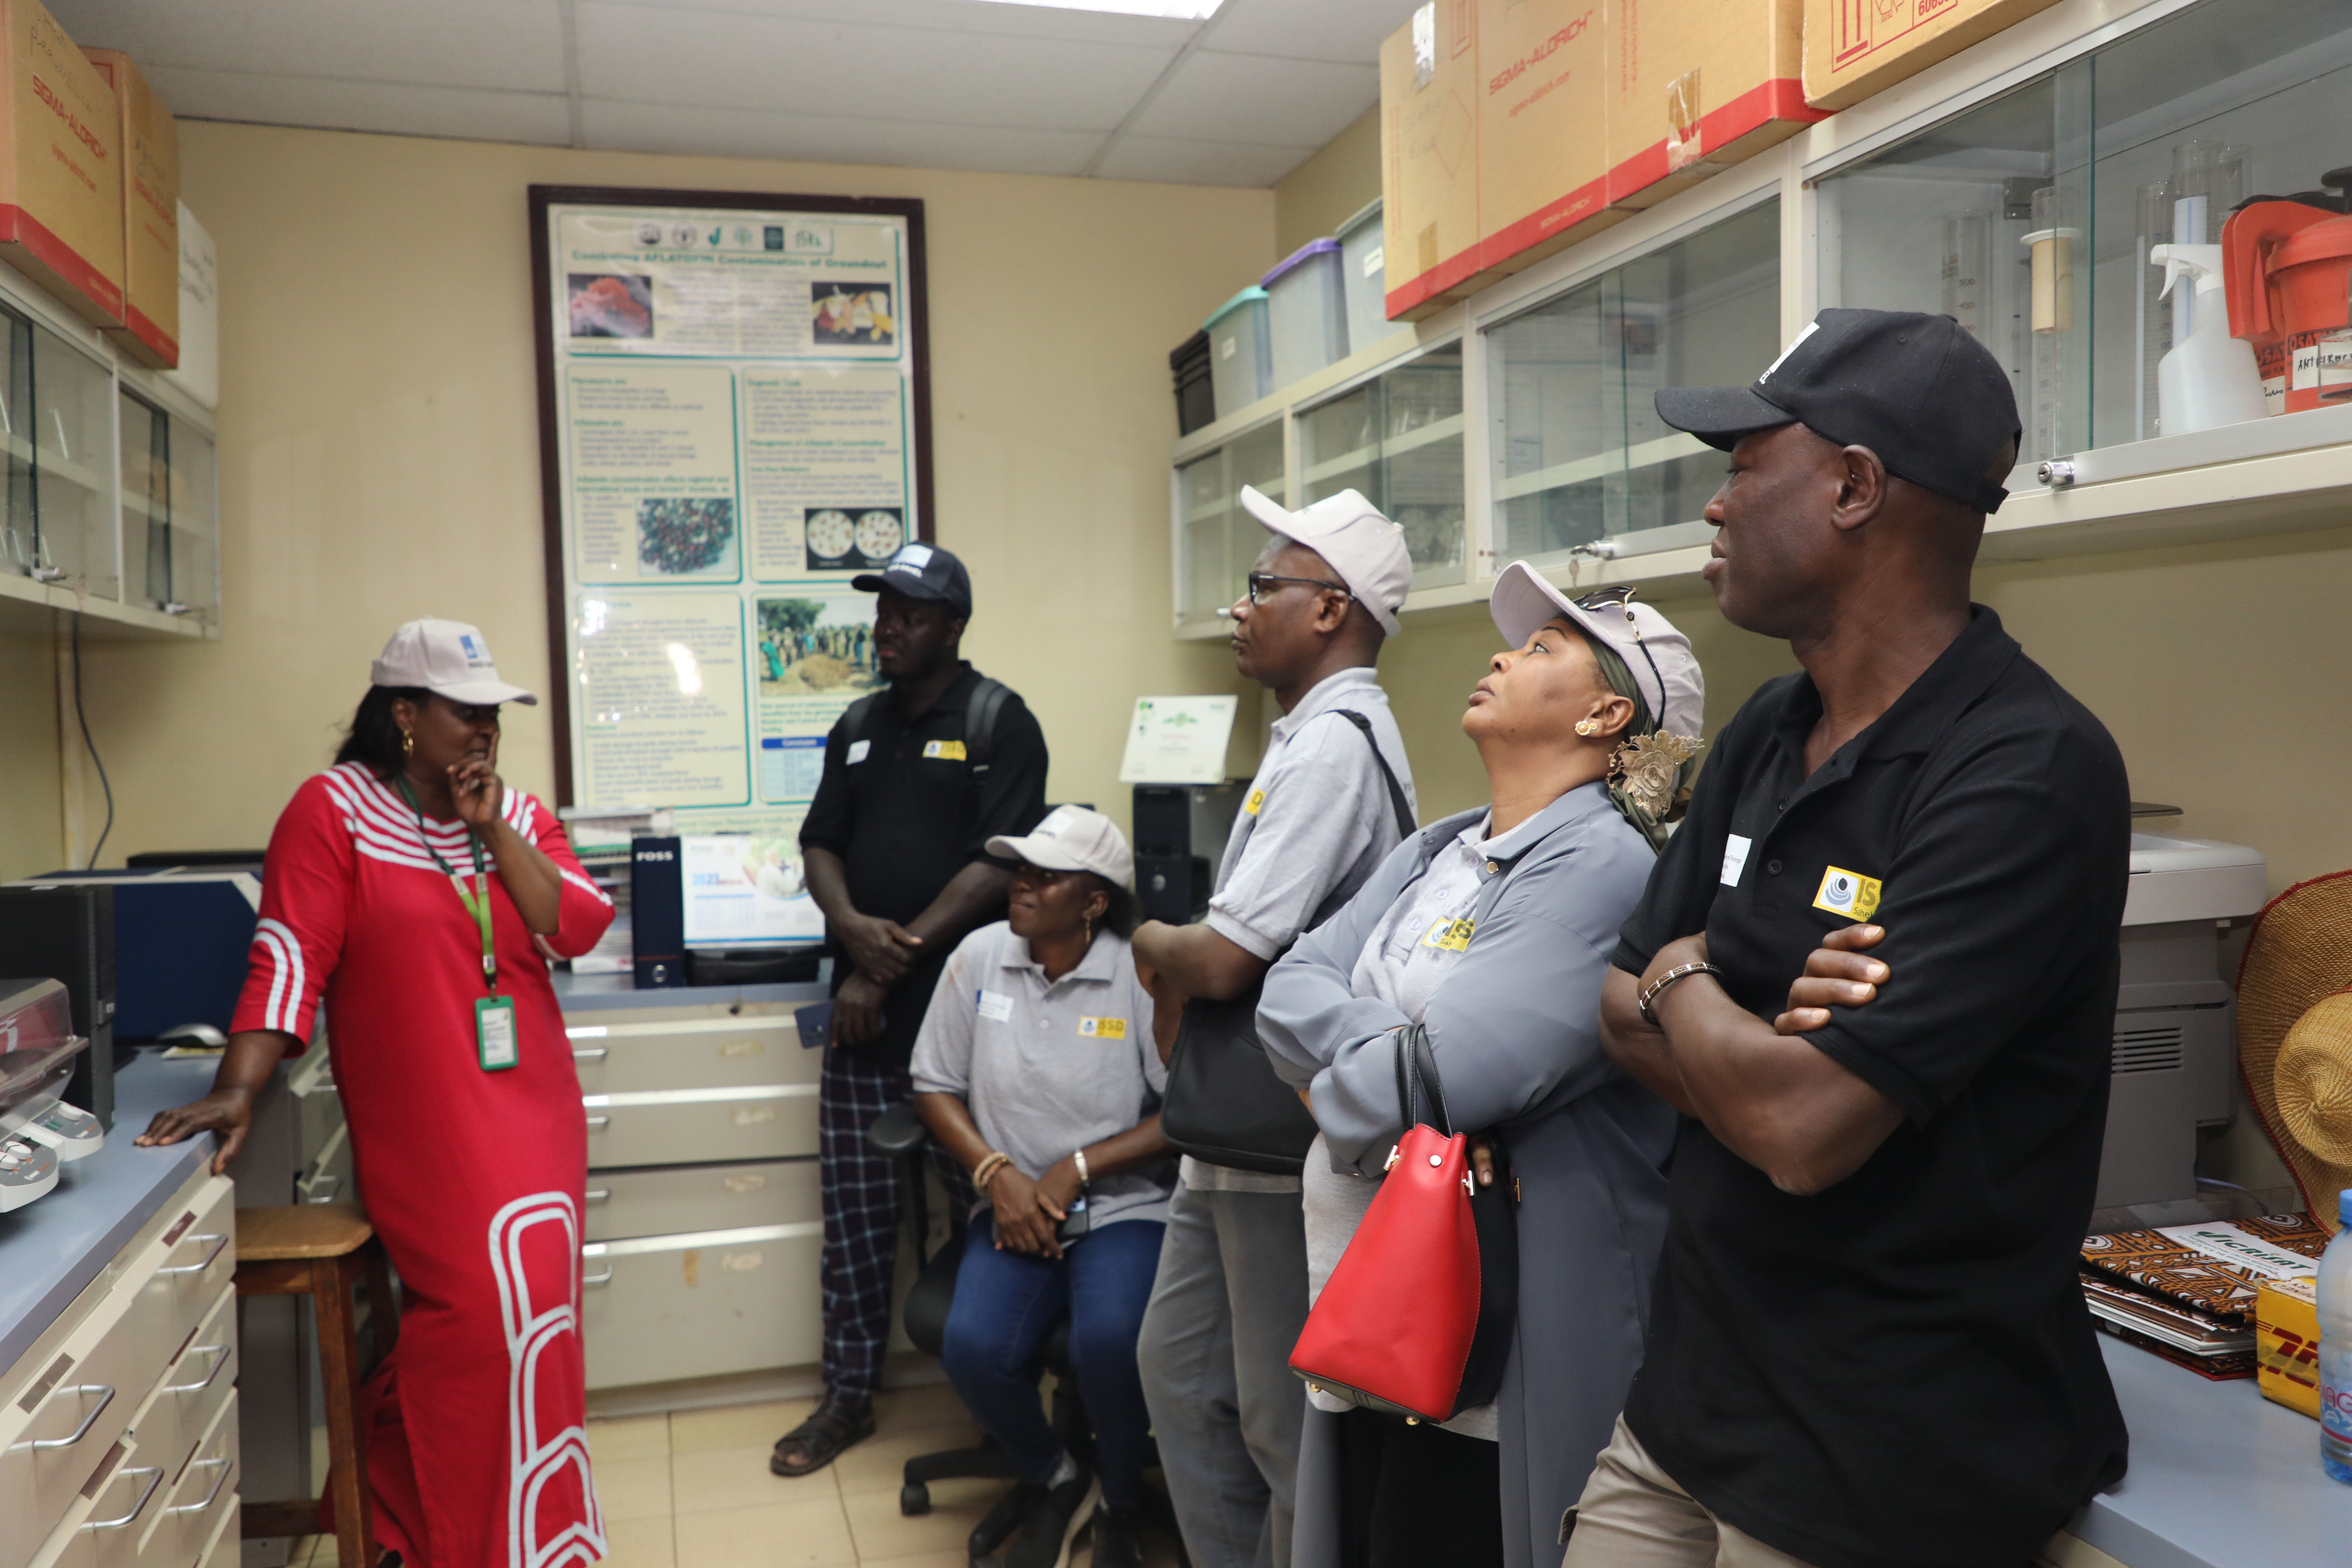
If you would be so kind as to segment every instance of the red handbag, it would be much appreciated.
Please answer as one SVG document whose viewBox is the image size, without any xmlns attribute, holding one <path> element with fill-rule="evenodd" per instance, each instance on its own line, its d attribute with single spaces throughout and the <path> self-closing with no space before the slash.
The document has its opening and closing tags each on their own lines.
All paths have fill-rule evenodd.
<svg viewBox="0 0 2352 1568">
<path fill-rule="evenodd" d="M 1465 1136 L 1451 1131 L 1425 1032 L 1418 1025 L 1397 1035 L 1397 1071 L 1403 1132 L 1387 1162 L 1385 1179 L 1310 1312 L 1289 1364 L 1312 1387 L 1369 1408 L 1434 1422 L 1493 1401 L 1498 1391 L 1515 1325 L 1517 1288 L 1514 1184 L 1504 1150 L 1496 1141 L 1496 1184 L 1482 1189 L 1473 1182 Z"/>
</svg>

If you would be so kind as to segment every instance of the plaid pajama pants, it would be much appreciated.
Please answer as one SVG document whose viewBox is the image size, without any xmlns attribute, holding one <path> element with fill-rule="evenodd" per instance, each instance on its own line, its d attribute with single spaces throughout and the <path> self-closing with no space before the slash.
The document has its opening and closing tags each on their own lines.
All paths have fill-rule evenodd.
<svg viewBox="0 0 2352 1568">
<path fill-rule="evenodd" d="M 879 1387 L 884 1352 L 888 1341 L 902 1192 L 897 1162 L 871 1149 L 866 1131 L 884 1111 L 914 1097 L 908 1070 L 878 1064 L 853 1050 L 825 1049 L 819 1092 L 820 1176 L 824 1227 L 821 1264 L 824 1381 L 832 1401 L 862 1411 Z M 952 1205 L 968 1209 L 974 1197 L 967 1173 L 934 1142 L 929 1151 Z"/>
</svg>

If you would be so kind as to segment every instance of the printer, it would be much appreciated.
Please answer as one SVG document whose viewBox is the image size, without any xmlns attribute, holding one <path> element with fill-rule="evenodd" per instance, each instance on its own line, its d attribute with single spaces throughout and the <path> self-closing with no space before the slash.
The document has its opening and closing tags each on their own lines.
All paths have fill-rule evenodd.
<svg viewBox="0 0 2352 1568">
<path fill-rule="evenodd" d="M 2258 912 L 2266 901 L 2266 866 L 2260 853 L 2245 847 L 2135 832 L 2131 840 L 2129 885 L 2121 933 L 2121 980 L 2113 1037 L 2109 1106 L 2095 1207 L 2180 1202 L 2197 1196 L 2198 1129 L 2225 1123 L 2231 1115 L 2236 1056 L 2234 994 L 2221 973 L 2220 942 L 2230 923 Z"/>
</svg>

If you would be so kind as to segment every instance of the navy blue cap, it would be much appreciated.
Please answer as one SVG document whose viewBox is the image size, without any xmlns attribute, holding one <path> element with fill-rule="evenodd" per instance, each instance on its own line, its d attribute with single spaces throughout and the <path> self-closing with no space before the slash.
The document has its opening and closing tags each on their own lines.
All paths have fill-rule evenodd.
<svg viewBox="0 0 2352 1568">
<path fill-rule="evenodd" d="M 1989 514 L 1998 510 L 2007 493 L 1995 468 L 2004 447 L 2020 441 L 2021 427 L 2010 379 L 1994 355 L 1948 315 L 1828 308 L 1748 387 L 1661 389 L 1654 396 L 1662 421 L 1727 451 L 1745 434 L 1797 422 L 1834 445 L 1868 447 L 1891 473 Z"/>
<path fill-rule="evenodd" d="M 928 544 L 910 542 L 895 552 L 879 574 L 862 574 L 850 580 L 854 590 L 877 593 L 887 588 L 912 599 L 942 602 L 965 618 L 971 614 L 972 599 L 970 577 L 961 561 L 947 550 Z"/>
</svg>

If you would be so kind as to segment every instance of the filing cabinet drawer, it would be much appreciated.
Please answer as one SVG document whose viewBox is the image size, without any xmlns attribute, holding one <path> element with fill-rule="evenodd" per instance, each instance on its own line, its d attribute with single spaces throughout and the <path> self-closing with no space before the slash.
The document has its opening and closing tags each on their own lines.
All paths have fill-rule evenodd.
<svg viewBox="0 0 2352 1568">
<path fill-rule="evenodd" d="M 706 1230 L 733 1229 L 820 1219 L 818 1167 L 814 1159 L 592 1172 L 586 1184 L 585 1239 L 599 1241 Z"/>
<path fill-rule="evenodd" d="M 173 1470 L 169 1461 L 133 1442 L 118 1465 L 102 1470 L 88 1489 L 92 1503 L 81 1523 L 71 1528 L 69 1540 L 54 1540 L 45 1551 L 60 1549 L 52 1568 L 165 1568 L 170 1554 L 156 1548 L 154 1527 L 167 1503 Z"/>
<path fill-rule="evenodd" d="M 592 1168 L 763 1160 L 814 1155 L 818 1150 L 816 1083 L 625 1091 L 583 1097 L 588 1126 L 588 1164 Z"/>
<path fill-rule="evenodd" d="M 358 1201 L 354 1173 L 354 1158 L 347 1126 L 338 1122 L 328 1135 L 316 1156 L 295 1179 L 295 1201 L 299 1204 L 320 1204 Z"/>
<path fill-rule="evenodd" d="M 814 1221 L 588 1244 L 583 1249 L 583 1334 L 588 1387 L 601 1388 L 813 1363 L 820 1358 L 821 1334 L 818 1265 L 823 1224 Z"/>
<path fill-rule="evenodd" d="M 236 1399 L 233 1394 L 223 1405 L 188 1461 L 166 1487 L 170 1500 L 148 1527 L 151 1534 L 142 1554 L 142 1561 L 171 1568 L 193 1563 L 213 1541 L 224 1516 L 235 1517 L 237 1504 L 238 1450 Z"/>
<path fill-rule="evenodd" d="M 583 1094 L 782 1084 L 815 1084 L 821 1068 L 820 1053 L 800 1046 L 797 1026 L 790 1015 L 728 1016 L 632 1024 L 574 1024 L 567 1028 Z"/>
<path fill-rule="evenodd" d="M 237 1337 L 234 1289 L 226 1290 L 164 1373 L 146 1410 L 135 1419 L 132 1429 L 142 1456 L 141 1464 L 163 1464 L 168 1475 L 176 1476 L 232 1393 L 237 1376 Z"/>
</svg>

